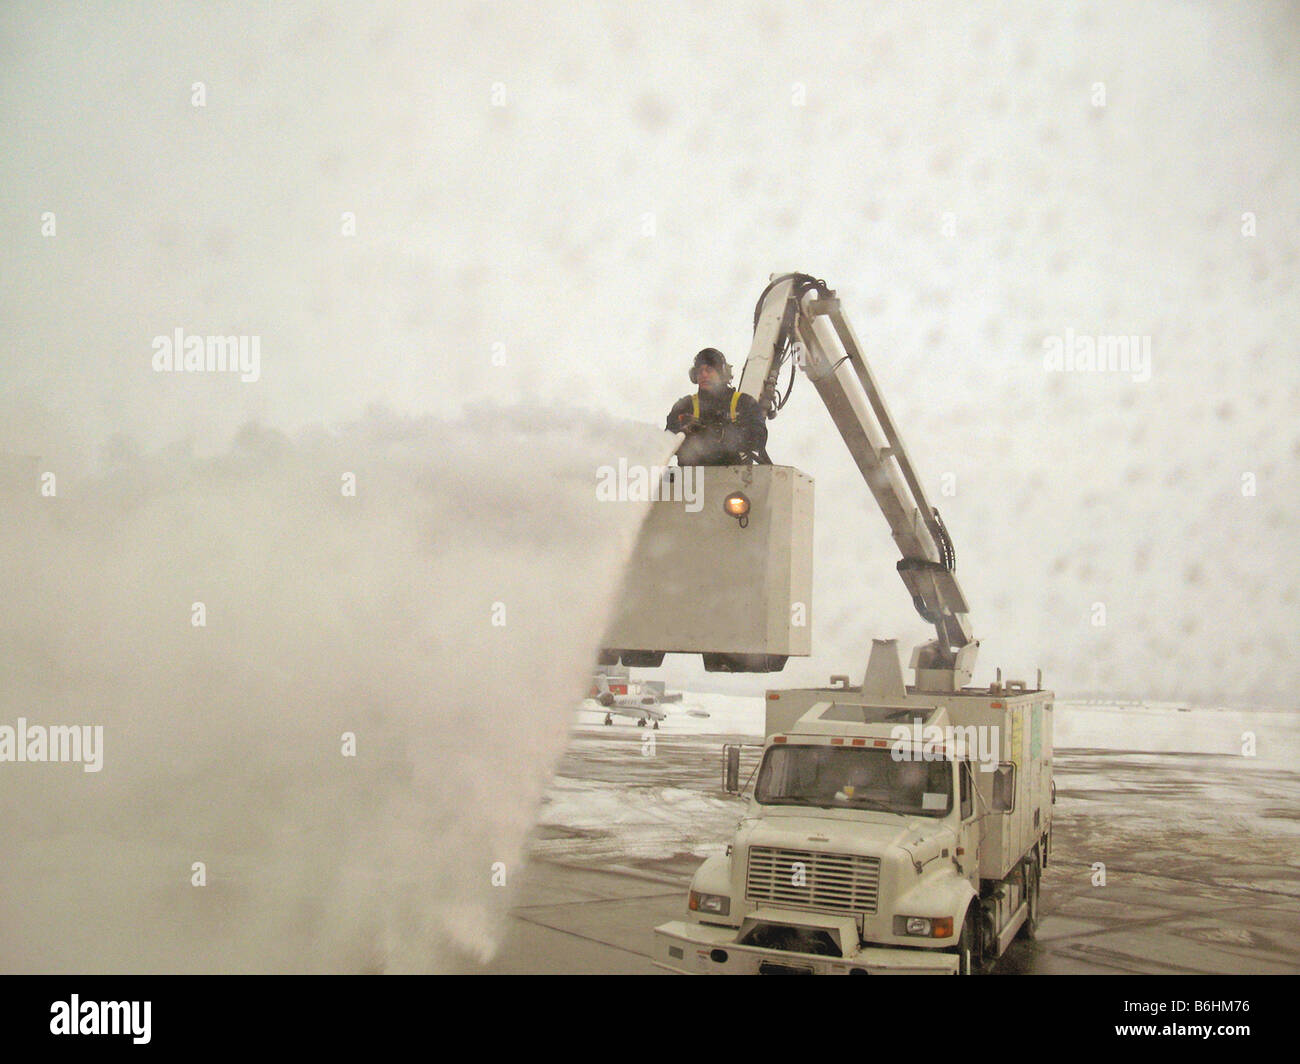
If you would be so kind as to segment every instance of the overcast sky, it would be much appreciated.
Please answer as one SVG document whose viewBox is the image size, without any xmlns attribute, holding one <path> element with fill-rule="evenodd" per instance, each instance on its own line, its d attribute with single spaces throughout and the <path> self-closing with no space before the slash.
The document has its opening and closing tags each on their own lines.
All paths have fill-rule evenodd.
<svg viewBox="0 0 1300 1064">
<path fill-rule="evenodd" d="M 924 478 L 951 529 L 985 665 L 1028 676 L 1038 664 L 1061 690 L 1294 706 L 1297 686 L 1297 523 L 1300 121 L 1296 4 L 591 4 L 5 5 L 0 14 L 0 215 L 4 403 L 0 447 L 78 471 L 104 455 L 192 440 L 200 451 L 221 452 L 249 418 L 286 431 L 349 422 L 377 403 L 403 414 L 452 418 L 474 403 L 523 404 L 576 427 L 593 412 L 655 423 L 684 391 L 692 352 L 710 344 L 743 361 L 755 299 L 772 271 L 807 270 L 838 289 Z M 870 637 L 927 638 L 895 574 L 888 532 L 811 389 L 804 386 L 772 428 L 771 454 L 817 478 L 815 659 L 789 674 L 797 682 L 862 667 Z M 259 337 L 260 379 L 154 373 L 152 341 L 175 331 Z M 1044 344 L 1064 336 L 1149 338 L 1151 374 L 1048 372 Z"/>
</svg>

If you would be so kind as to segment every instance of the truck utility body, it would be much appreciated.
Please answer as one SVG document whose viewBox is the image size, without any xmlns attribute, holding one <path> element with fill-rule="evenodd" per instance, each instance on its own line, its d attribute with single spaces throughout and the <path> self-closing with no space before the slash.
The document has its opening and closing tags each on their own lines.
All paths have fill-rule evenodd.
<svg viewBox="0 0 1300 1064">
<path fill-rule="evenodd" d="M 1040 877 L 1050 851 L 1052 799 L 1052 693 L 1017 681 L 971 686 L 977 650 L 947 528 L 927 496 L 835 293 L 808 274 L 774 276 L 756 307 L 754 339 L 739 385 L 771 418 L 783 407 L 799 368 L 814 385 L 888 524 L 901 557 L 896 568 L 920 616 L 934 628 L 935 637 L 911 652 L 914 685 L 905 685 L 896 641 L 875 641 L 859 688 L 834 675 L 828 687 L 767 692 L 764 749 L 734 838 L 725 854 L 707 859 L 692 879 L 685 918 L 655 928 L 654 962 L 674 972 L 718 974 L 972 974 L 992 964 L 1017 934 L 1032 935 L 1037 924 Z M 725 608 L 687 638 L 672 633 L 672 616 L 640 602 L 611 631 L 609 655 L 662 660 L 663 650 L 696 651 L 730 671 L 775 671 L 790 654 L 811 653 L 806 631 L 795 636 L 779 622 L 744 638 Z M 768 560 L 747 569 L 764 575 L 749 614 L 771 618 L 781 609 L 807 605 L 786 596 L 810 583 L 811 498 L 808 505 L 780 508 L 753 547 Z M 633 564 L 666 566 L 696 547 L 680 518 L 652 512 Z M 730 747 L 726 779 L 738 784 L 739 747 Z M 716 567 L 730 586 L 744 581 L 734 567 Z M 708 579 L 691 583 L 692 593 L 708 600 Z M 778 376 L 788 363 L 791 381 L 781 395 Z M 768 541 L 773 536 L 796 546 L 774 551 Z"/>
</svg>

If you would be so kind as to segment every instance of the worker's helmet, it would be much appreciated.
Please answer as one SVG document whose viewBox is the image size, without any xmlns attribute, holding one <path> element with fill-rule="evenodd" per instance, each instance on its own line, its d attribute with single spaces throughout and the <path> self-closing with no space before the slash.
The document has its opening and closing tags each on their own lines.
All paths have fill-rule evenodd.
<svg viewBox="0 0 1300 1064">
<path fill-rule="evenodd" d="M 721 352 L 713 348 L 706 348 L 697 353 L 688 376 L 692 384 L 697 383 L 699 367 L 706 364 L 711 365 L 716 369 L 723 384 L 729 384 L 732 378 L 732 369 Z"/>
</svg>

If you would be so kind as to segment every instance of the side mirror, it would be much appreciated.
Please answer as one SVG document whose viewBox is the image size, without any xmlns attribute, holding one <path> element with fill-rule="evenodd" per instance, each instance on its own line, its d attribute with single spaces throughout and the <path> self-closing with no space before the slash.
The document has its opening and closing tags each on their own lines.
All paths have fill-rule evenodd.
<svg viewBox="0 0 1300 1064">
<path fill-rule="evenodd" d="M 992 788 L 992 812 L 997 813 L 1007 813 L 1014 810 L 1015 800 L 1015 774 L 1016 766 L 1012 763 L 1002 763 L 995 769 Z"/>
<path fill-rule="evenodd" d="M 739 744 L 727 744 L 723 746 L 724 763 L 723 786 L 724 792 L 730 794 L 740 794 L 740 758 L 741 748 Z"/>
</svg>

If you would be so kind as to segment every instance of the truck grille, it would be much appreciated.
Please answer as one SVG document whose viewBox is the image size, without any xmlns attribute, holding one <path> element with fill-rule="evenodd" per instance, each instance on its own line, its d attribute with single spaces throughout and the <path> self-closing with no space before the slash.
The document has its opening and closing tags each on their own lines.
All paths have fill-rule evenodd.
<svg viewBox="0 0 1300 1064">
<path fill-rule="evenodd" d="M 811 908 L 860 913 L 875 913 L 877 909 L 880 863 L 878 858 L 855 855 L 756 847 L 749 850 L 746 890 L 746 897 L 752 901 L 799 908 Z"/>
</svg>

